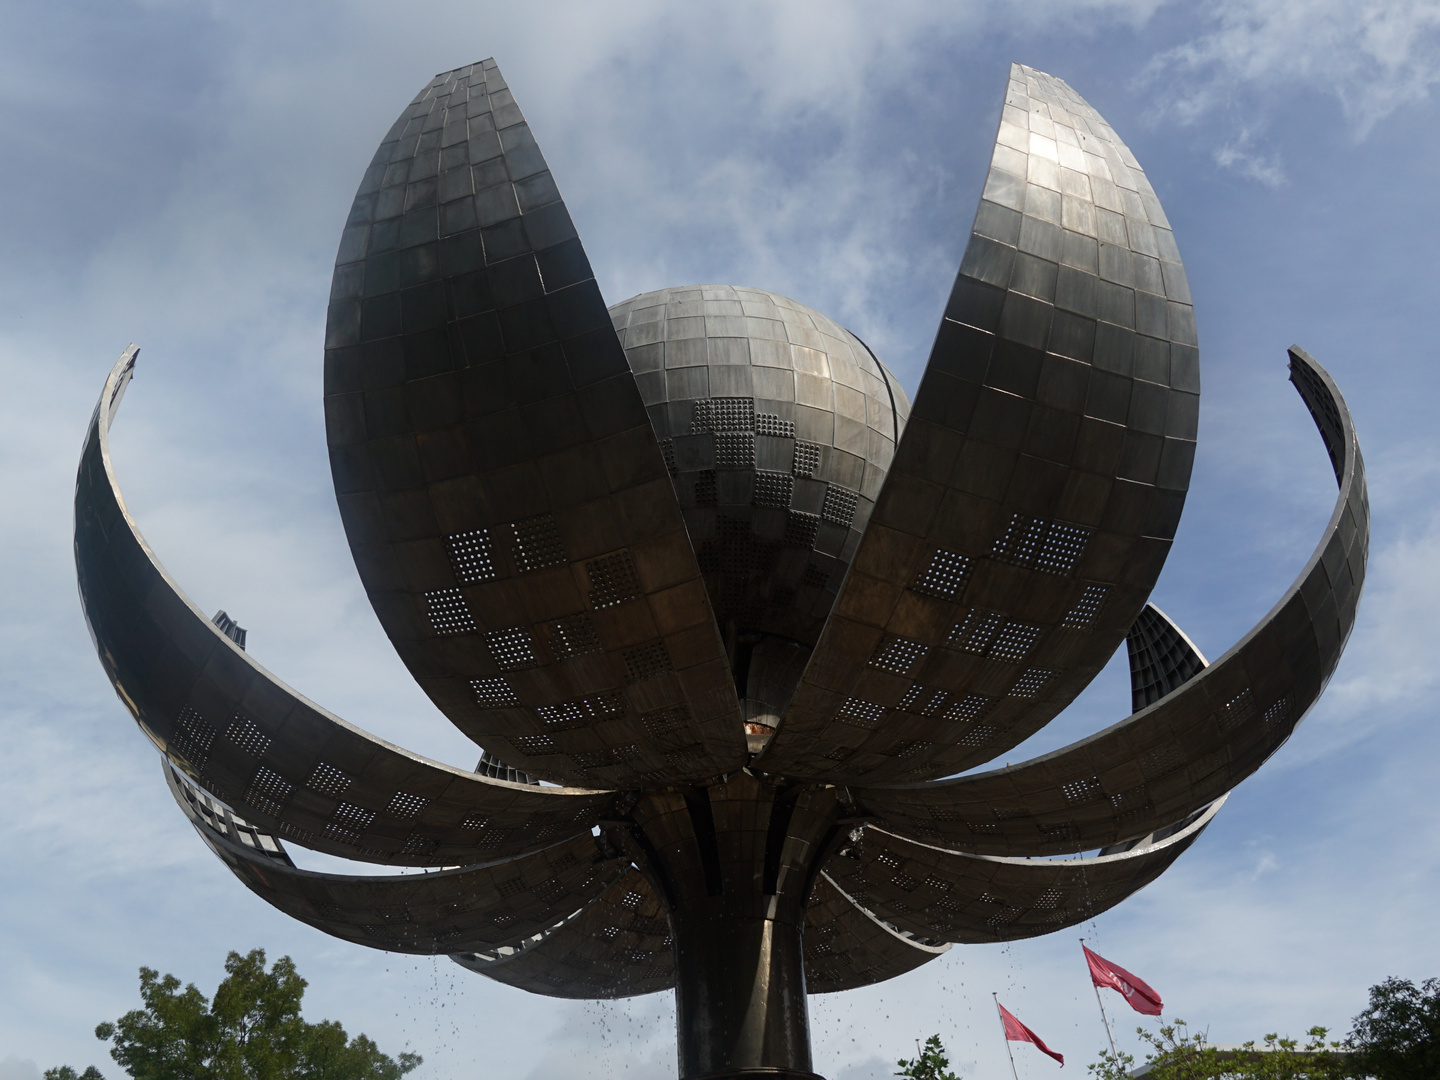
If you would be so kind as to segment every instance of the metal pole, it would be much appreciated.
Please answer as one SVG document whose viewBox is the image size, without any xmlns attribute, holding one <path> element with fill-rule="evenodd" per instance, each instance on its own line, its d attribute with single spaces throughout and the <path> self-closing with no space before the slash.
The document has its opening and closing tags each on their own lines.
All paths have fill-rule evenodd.
<svg viewBox="0 0 1440 1080">
<path fill-rule="evenodd" d="M 1018 1080 L 1018 1074 L 1013 1057 L 1013 1053 L 1010 1049 L 1009 1044 L 1008 1032 L 1005 1029 L 1003 1016 L 1000 1012 L 1000 1007 L 998 1004 L 998 994 L 992 991 L 992 997 L 995 1001 L 997 1008 L 997 1017 L 1000 1021 L 1002 1026 L 1002 1034 L 1012 1069 L 1012 1074 L 1014 1080 Z"/>
<path fill-rule="evenodd" d="M 1113 1037 L 1113 1033 L 1109 1024 L 1108 1020 L 1099 991 L 1099 987 L 1095 984 L 1092 974 L 1092 984 L 1105 1028 L 1112 1051 L 1112 1055 L 1118 1059 L 1118 1052 Z M 1085 938 L 1080 939 L 1083 950 Z M 1089 968 L 1087 957 L 1087 973 Z"/>
</svg>

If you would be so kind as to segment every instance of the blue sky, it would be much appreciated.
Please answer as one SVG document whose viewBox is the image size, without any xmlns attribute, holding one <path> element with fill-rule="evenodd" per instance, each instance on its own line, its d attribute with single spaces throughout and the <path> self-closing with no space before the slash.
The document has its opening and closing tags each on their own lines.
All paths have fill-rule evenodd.
<svg viewBox="0 0 1440 1080">
<path fill-rule="evenodd" d="M 1334 502 L 1334 482 L 1313 425 L 1285 379 L 1285 347 L 1297 341 L 1329 368 L 1350 400 L 1369 466 L 1374 515 L 1370 575 L 1357 629 L 1328 694 L 1287 746 L 1236 793 L 1204 838 L 1157 884 L 1084 929 L 1096 948 L 1157 986 L 1171 1010 L 1226 1042 L 1324 1024 L 1343 1030 L 1380 978 L 1440 975 L 1440 736 L 1434 719 L 1440 696 L 1440 434 L 1436 433 L 1440 31 L 1438 0 L 1032 0 L 1026 4 L 772 0 L 689 6 L 652 0 L 500 3 L 0 3 L 0 196 L 9 207 L 0 252 L 0 672 L 0 1080 L 33 1080 L 59 1062 L 120 1075 L 90 1030 L 136 1003 L 136 968 L 147 963 L 213 990 L 228 948 L 290 954 L 310 981 L 309 1010 L 426 1057 L 419 1080 L 484 1071 L 502 1077 L 673 1077 L 673 1008 L 663 996 L 616 1004 L 568 1004 L 522 994 L 437 961 L 374 954 L 290 922 L 245 891 L 201 845 L 165 791 L 154 752 L 111 693 L 78 612 L 70 550 L 70 499 L 82 431 L 109 366 L 132 339 L 143 352 L 113 443 L 121 482 L 148 540 L 203 609 L 225 608 L 250 630 L 250 652 L 295 687 L 378 734 L 466 767 L 478 756 L 415 689 L 381 633 L 354 574 L 331 494 L 321 414 L 321 338 L 330 267 L 355 184 L 391 120 L 433 73 L 495 55 L 546 153 L 610 302 L 661 286 L 713 281 L 770 288 L 824 311 L 862 335 L 914 391 L 970 226 L 1011 59 L 1064 77 L 1114 125 L 1145 167 L 1175 227 L 1195 295 L 1204 373 L 1199 454 L 1187 512 L 1155 600 L 1214 658 L 1264 613 L 1307 559 Z M 872 989 L 813 1000 L 816 1068 L 833 1080 L 882 1078 L 917 1039 L 939 1031 L 967 1076 L 1008 1072 L 990 992 L 1079 1065 L 1105 1042 L 1073 932 L 1011 946 L 958 948 L 919 972 Z M 1026 751 L 1057 747 L 1129 711 L 1123 659 Z M 1018 1046 L 1022 1076 L 1047 1076 L 1051 1061 Z"/>
</svg>

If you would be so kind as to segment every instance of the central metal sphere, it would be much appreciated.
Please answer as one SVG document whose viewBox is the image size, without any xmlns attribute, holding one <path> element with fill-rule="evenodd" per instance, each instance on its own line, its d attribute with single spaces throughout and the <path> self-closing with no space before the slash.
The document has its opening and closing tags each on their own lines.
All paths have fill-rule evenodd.
<svg viewBox="0 0 1440 1080">
<path fill-rule="evenodd" d="M 896 379 L 858 337 L 810 307 L 769 291 L 722 285 L 699 285 L 647 292 L 609 308 L 663 452 L 732 664 L 752 735 L 767 735 L 789 697 L 824 624 L 872 510 L 909 412 L 909 402 Z"/>
</svg>

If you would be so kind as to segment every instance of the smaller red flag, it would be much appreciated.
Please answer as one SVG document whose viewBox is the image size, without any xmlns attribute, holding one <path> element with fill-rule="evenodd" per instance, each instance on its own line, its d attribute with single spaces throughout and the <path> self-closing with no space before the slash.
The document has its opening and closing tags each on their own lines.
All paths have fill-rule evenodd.
<svg viewBox="0 0 1440 1080">
<path fill-rule="evenodd" d="M 1121 993 L 1134 1010 L 1145 1015 L 1160 1016 L 1163 1004 L 1159 994 L 1139 978 L 1099 956 L 1082 944 L 1094 986 L 1113 989 Z"/>
<path fill-rule="evenodd" d="M 1002 1005 L 997 1002 L 997 1006 L 1001 1015 L 1005 1036 L 1008 1041 L 1028 1042 L 1034 1045 L 1045 1054 L 1056 1060 L 1063 1066 L 1064 1060 L 1062 1055 L 1050 1049 L 1034 1032 L 1021 1022 Z"/>
</svg>

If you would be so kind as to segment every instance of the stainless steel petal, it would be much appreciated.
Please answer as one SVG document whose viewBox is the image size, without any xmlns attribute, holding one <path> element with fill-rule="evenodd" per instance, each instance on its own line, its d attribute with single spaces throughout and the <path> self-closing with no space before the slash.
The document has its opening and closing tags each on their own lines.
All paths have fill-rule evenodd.
<svg viewBox="0 0 1440 1080">
<path fill-rule="evenodd" d="M 256 662 L 198 610 L 171 579 L 143 539 L 120 494 L 109 452 L 109 427 L 132 373 L 138 349 L 132 345 L 111 370 L 90 423 L 78 470 L 75 500 L 75 555 L 81 601 L 95 647 L 118 696 L 156 746 L 213 794 L 242 811 L 244 818 L 306 847 L 363 861 L 423 866 L 461 864 L 523 853 L 585 832 L 617 802 L 615 792 L 539 787 L 496 780 L 427 760 L 364 732 L 299 695 Z"/>
<path fill-rule="evenodd" d="M 1365 573 L 1369 536 L 1369 512 L 1363 459 L 1348 408 L 1332 378 L 1302 349 L 1291 347 L 1290 378 L 1317 423 L 1339 483 L 1338 500 L 1314 554 L 1273 609 L 1235 646 L 1189 681 L 1114 726 L 1060 750 L 1014 766 L 934 783 L 860 789 L 855 794 L 866 809 L 896 831 L 986 854 L 1039 855 L 1082 851 L 1142 835 L 1200 809 L 1254 773 L 1290 736 L 1334 672 L 1353 627 Z"/>
<path fill-rule="evenodd" d="M 1198 415 L 1198 357 L 1190 296 L 1171 229 L 1150 184 L 1114 130 L 1063 81 L 1017 64 L 1012 71 L 994 153 L 974 228 L 906 428 L 842 591 L 779 730 L 757 767 L 779 774 L 843 783 L 897 782 L 943 776 L 980 764 L 1022 741 L 1063 709 L 1103 666 L 1138 615 L 1164 564 L 1188 487 Z"/>
<path fill-rule="evenodd" d="M 362 180 L 337 255 L 326 342 L 326 415 L 333 476 L 342 519 L 363 583 L 386 632 L 410 671 L 440 709 L 481 746 L 534 777 L 621 786 L 701 780 L 743 765 L 746 753 L 739 703 L 721 638 L 656 437 L 577 234 L 536 143 L 495 63 L 489 60 L 436 76 L 395 122 Z M 660 748 L 648 732 L 657 723 L 680 739 Z"/>
</svg>

